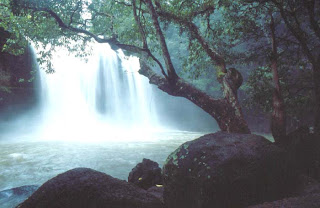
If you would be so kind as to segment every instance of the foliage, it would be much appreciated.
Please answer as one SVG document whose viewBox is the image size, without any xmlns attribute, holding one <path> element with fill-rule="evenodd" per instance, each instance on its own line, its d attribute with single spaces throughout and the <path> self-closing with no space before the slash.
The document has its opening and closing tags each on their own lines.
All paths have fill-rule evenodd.
<svg viewBox="0 0 320 208">
<path fill-rule="evenodd" d="M 312 95 L 312 86 L 309 80 L 312 80 L 312 75 L 311 70 L 300 70 L 300 72 L 294 71 L 289 71 L 284 68 L 280 68 L 280 83 L 282 87 L 282 92 L 285 98 L 285 104 L 288 115 L 294 116 L 298 112 L 304 111 L 309 107 L 313 105 L 314 101 Z M 273 90 L 272 75 L 270 67 L 260 67 L 255 70 L 253 70 L 243 88 L 250 95 L 246 98 L 245 103 L 246 107 L 250 109 L 255 109 L 259 108 L 263 111 L 269 114 L 272 110 L 272 94 Z"/>
<path fill-rule="evenodd" d="M 11 91 L 9 87 L 10 83 L 9 84 L 10 80 L 10 76 L 9 73 L 4 71 L 0 69 L 0 92 L 5 92 L 10 93 Z"/>
</svg>

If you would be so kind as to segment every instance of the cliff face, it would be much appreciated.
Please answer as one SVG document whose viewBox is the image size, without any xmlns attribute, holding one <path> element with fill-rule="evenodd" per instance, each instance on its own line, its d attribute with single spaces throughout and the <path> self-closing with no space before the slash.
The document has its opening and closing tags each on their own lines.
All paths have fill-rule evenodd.
<svg viewBox="0 0 320 208">
<path fill-rule="evenodd" d="M 10 35 L 9 33 L 0 28 L 0 119 L 7 119 L 12 118 L 16 115 L 24 111 L 29 109 L 37 103 L 35 90 L 36 76 L 33 71 L 33 53 L 29 48 L 25 50 L 24 54 L 17 56 L 2 52 L 3 45 L 5 44 L 6 40 Z"/>
</svg>

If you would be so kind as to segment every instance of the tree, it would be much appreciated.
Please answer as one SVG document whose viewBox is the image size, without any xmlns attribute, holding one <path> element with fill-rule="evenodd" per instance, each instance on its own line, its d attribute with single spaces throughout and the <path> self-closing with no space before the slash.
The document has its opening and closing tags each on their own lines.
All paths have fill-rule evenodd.
<svg viewBox="0 0 320 208">
<path fill-rule="evenodd" d="M 209 17 L 215 14 L 215 10 L 219 5 L 219 1 L 193 1 L 189 0 L 181 1 L 176 0 L 168 1 L 134 0 L 130 1 L 124 0 L 106 1 L 96 0 L 88 1 L 80 0 L 44 1 L 22 0 L 13 0 L 10 6 L 12 13 L 18 17 L 27 17 L 28 23 L 28 29 L 23 30 L 25 36 L 34 41 L 41 41 L 46 45 L 56 46 L 68 43 L 72 40 L 80 40 L 84 43 L 92 38 L 99 43 L 109 43 L 114 49 L 119 48 L 139 56 L 141 68 L 139 72 L 149 78 L 150 83 L 157 85 L 159 89 L 173 96 L 185 97 L 215 118 L 222 131 L 242 133 L 249 133 L 250 131 L 243 116 L 236 92 L 242 83 L 242 75 L 234 68 L 228 68 L 224 57 L 216 51 L 215 41 L 206 36 L 202 30 Z M 218 99 L 212 97 L 183 80 L 177 73 L 167 46 L 167 41 L 162 28 L 170 21 L 180 28 L 181 32 L 186 34 L 190 42 L 196 42 L 198 49 L 204 51 L 217 75 L 217 79 L 222 86 L 223 97 Z M 159 66 L 161 74 L 157 73 L 150 66 L 153 62 Z M 50 32 L 47 31 L 50 26 Z"/>
<path fill-rule="evenodd" d="M 275 142 L 285 138 L 286 134 L 286 119 L 284 106 L 278 72 L 278 55 L 278 32 L 274 18 L 274 7 L 271 5 L 256 3 L 249 3 L 238 1 L 233 1 L 231 5 L 230 2 L 222 4 L 219 21 L 223 21 L 223 25 L 214 26 L 209 25 L 213 37 L 220 37 L 220 47 L 233 61 L 239 65 L 249 65 L 253 58 L 255 63 L 255 64 L 264 65 L 272 71 L 273 82 L 272 86 L 273 90 L 273 109 L 271 123 L 271 129 Z M 214 20 L 209 19 L 208 21 L 214 22 Z M 226 50 L 229 46 L 229 51 Z M 235 50 L 232 52 L 232 48 Z"/>
<path fill-rule="evenodd" d="M 260 104 L 265 108 L 273 108 L 271 128 L 275 139 L 279 140 L 286 135 L 286 111 L 291 111 L 290 114 L 295 117 L 298 113 L 293 111 L 297 109 L 303 103 L 314 100 L 307 94 L 301 94 L 310 92 L 310 88 L 302 82 L 310 82 L 310 76 L 308 81 L 308 64 L 304 56 L 302 56 L 300 46 L 292 32 L 286 27 L 287 23 L 283 20 L 280 9 L 271 1 L 256 1 L 252 0 L 243 2 L 235 1 L 231 5 L 226 4 L 225 11 L 226 15 L 223 15 L 224 24 L 217 28 L 213 28 L 217 31 L 230 31 L 224 37 L 227 46 L 233 46 L 237 50 L 236 54 L 230 54 L 235 60 L 234 62 L 240 65 L 249 65 L 253 63 L 255 69 L 248 83 L 256 87 L 251 90 L 256 97 L 255 102 Z M 310 43 L 314 42 L 317 43 L 315 36 L 311 32 L 309 37 L 305 36 Z M 296 17 L 298 22 L 306 18 L 301 13 Z M 289 5 L 291 1 L 278 1 Z M 284 107 L 285 100 L 288 105 L 290 107 L 286 109 Z M 310 27 L 311 23 L 304 25 L 306 28 Z M 232 25 L 232 30 L 224 25 Z M 307 115 L 306 105 L 303 111 Z M 282 93 L 285 93 L 285 99 L 283 99 Z M 269 103 L 268 97 L 273 97 Z M 281 84 L 285 88 L 281 91 Z M 237 42 L 232 43 L 232 40 L 237 40 Z M 256 88 L 261 86 L 261 90 Z M 270 91 L 267 90 L 269 85 Z M 295 81 L 299 78 L 299 82 Z M 311 101 L 309 107 L 312 106 Z"/>
<path fill-rule="evenodd" d="M 273 108 L 271 124 L 271 128 L 273 137 L 276 142 L 283 140 L 286 136 L 286 117 L 283 97 L 282 95 L 280 83 L 279 79 L 278 66 L 278 49 L 276 33 L 276 27 L 272 11 L 270 11 L 270 27 L 272 44 L 271 61 L 271 66 L 273 77 L 274 90 L 273 91 Z"/>
<path fill-rule="evenodd" d="M 320 53 L 319 49 L 320 45 L 320 2 L 315 0 L 303 0 L 299 1 L 279 0 L 248 0 L 247 2 L 255 4 L 267 5 L 275 8 L 274 12 L 279 13 L 283 27 L 281 31 L 291 33 L 286 37 L 285 41 L 290 42 L 290 46 L 286 48 L 291 51 L 292 57 L 287 59 L 293 59 L 293 57 L 297 58 L 300 66 L 306 71 L 310 67 L 312 70 L 313 78 L 311 78 L 313 83 L 313 93 L 312 98 L 315 102 L 313 108 L 315 133 L 320 134 L 320 84 L 319 80 L 320 76 Z M 299 53 L 302 52 L 303 56 Z"/>
<path fill-rule="evenodd" d="M 272 0 L 271 2 L 277 7 L 286 26 L 291 33 L 299 43 L 304 54 L 306 58 L 309 62 L 312 68 L 313 72 L 313 79 L 314 95 L 316 103 L 315 108 L 315 119 L 314 123 L 315 133 L 319 135 L 320 133 L 320 66 L 320 14 L 320 2 L 315 0 L 291 1 L 282 1 Z"/>
</svg>

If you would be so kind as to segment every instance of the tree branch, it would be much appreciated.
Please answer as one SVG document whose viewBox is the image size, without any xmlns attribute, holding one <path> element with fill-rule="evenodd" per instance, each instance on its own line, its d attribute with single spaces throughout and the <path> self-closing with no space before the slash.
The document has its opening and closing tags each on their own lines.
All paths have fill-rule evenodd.
<svg viewBox="0 0 320 208">
<path fill-rule="evenodd" d="M 178 24 L 179 24 L 188 28 L 189 32 L 192 36 L 196 38 L 210 58 L 215 62 L 215 64 L 219 66 L 219 70 L 223 73 L 227 73 L 226 66 L 224 59 L 216 52 L 211 48 L 207 42 L 201 35 L 199 31 L 197 26 L 192 22 L 177 16 L 171 13 L 167 12 L 163 10 L 159 10 L 158 12 L 159 16 L 160 16 L 165 19 L 176 22 Z"/>
<path fill-rule="evenodd" d="M 168 74 L 168 78 L 170 82 L 174 82 L 178 79 L 178 75 L 177 75 L 172 63 L 171 59 L 166 43 L 165 38 L 162 32 L 160 25 L 158 21 L 158 16 L 154 8 L 153 4 L 151 0 L 145 0 L 146 5 L 148 9 L 152 19 L 154 27 L 155 27 L 158 40 L 159 40 L 163 56 Z"/>
<path fill-rule="evenodd" d="M 75 8 L 70 16 L 70 21 L 68 25 L 70 26 L 73 22 L 73 17 L 76 11 L 79 9 L 80 5 L 81 2 L 78 2 L 76 8 Z"/>
<path fill-rule="evenodd" d="M 132 0 L 132 4 L 134 17 L 139 29 L 139 31 L 141 35 L 143 43 L 143 48 L 147 50 L 148 54 L 159 66 L 163 75 L 168 79 L 168 77 L 164 70 L 164 69 L 160 61 L 153 55 L 149 49 L 146 37 L 145 32 L 142 26 L 140 19 L 137 14 L 136 0 Z M 141 1 L 140 3 L 140 7 L 139 11 L 141 11 Z"/>
<path fill-rule="evenodd" d="M 304 37 L 303 36 L 303 32 L 301 28 L 299 26 L 296 28 L 291 24 L 290 23 L 288 19 L 284 9 L 282 5 L 278 2 L 276 0 L 272 0 L 279 10 L 283 20 L 288 28 L 296 39 L 297 39 L 301 46 L 304 52 L 309 60 L 313 65 L 316 64 L 316 61 L 313 56 Z"/>
<path fill-rule="evenodd" d="M 140 59 L 140 68 L 139 73 L 147 77 L 150 83 L 156 85 L 160 89 L 170 95 L 175 96 L 183 97 L 188 99 L 211 115 L 212 115 L 214 110 L 215 119 L 217 117 L 219 113 L 218 113 L 221 106 L 225 101 L 224 99 L 215 99 L 198 89 L 194 87 L 179 77 L 177 81 L 174 86 L 166 79 L 160 76 L 153 71 L 146 63 L 143 59 Z M 205 106 L 204 100 L 210 100 Z M 210 102 L 210 107 L 208 104 Z"/>
<path fill-rule="evenodd" d="M 314 11 L 315 7 L 315 1 L 313 0 L 306 2 L 306 6 L 308 10 L 309 19 L 311 26 L 314 31 L 316 35 L 319 39 L 320 41 L 320 28 L 316 20 L 315 19 L 315 15 Z"/>
<path fill-rule="evenodd" d="M 239 108 L 235 108 L 234 105 L 230 105 L 229 100 L 225 99 L 215 99 L 204 92 L 196 88 L 179 77 L 174 84 L 171 83 L 166 79 L 160 76 L 153 71 L 146 63 L 143 59 L 140 59 L 140 67 L 139 73 L 147 77 L 150 83 L 156 85 L 161 90 L 173 96 L 183 97 L 189 100 L 202 109 L 214 118 L 217 122 L 219 126 L 222 131 L 230 132 L 243 133 L 251 133 L 247 125 L 242 116 L 241 109 Z M 232 103 L 236 105 L 238 104 Z"/>
<path fill-rule="evenodd" d="M 78 28 L 72 26 L 66 25 L 60 17 L 53 11 L 49 9 L 45 8 L 26 7 L 26 9 L 29 9 L 35 11 L 48 13 L 52 18 L 54 18 L 58 25 L 61 29 L 65 29 L 79 34 L 84 34 L 91 37 L 92 38 L 99 43 L 107 43 L 117 48 L 121 48 L 122 49 L 133 53 L 144 54 L 148 54 L 148 50 L 132 45 L 123 44 L 117 41 L 117 39 L 113 37 L 108 39 L 104 38 L 101 38 L 94 34 L 84 29 Z"/>
</svg>

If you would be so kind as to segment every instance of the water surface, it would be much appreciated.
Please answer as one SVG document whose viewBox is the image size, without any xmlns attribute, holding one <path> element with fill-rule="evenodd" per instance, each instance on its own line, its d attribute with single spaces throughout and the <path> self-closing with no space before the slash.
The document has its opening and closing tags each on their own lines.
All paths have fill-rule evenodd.
<svg viewBox="0 0 320 208">
<path fill-rule="evenodd" d="M 202 136 L 204 133 L 175 131 L 149 134 L 144 138 L 140 135 L 141 139 L 131 140 L 129 139 L 101 141 L 89 141 L 85 142 L 71 141 L 67 142 L 62 140 L 58 141 L 38 141 L 27 141 L 27 140 L 8 142 L 9 141 L 0 141 L 0 190 L 26 185 L 40 185 L 58 174 L 77 167 L 85 167 L 94 169 L 103 172 L 120 179 L 127 180 L 128 175 L 132 168 L 144 158 L 148 158 L 157 162 L 162 166 L 168 155 L 185 142 Z"/>
</svg>

